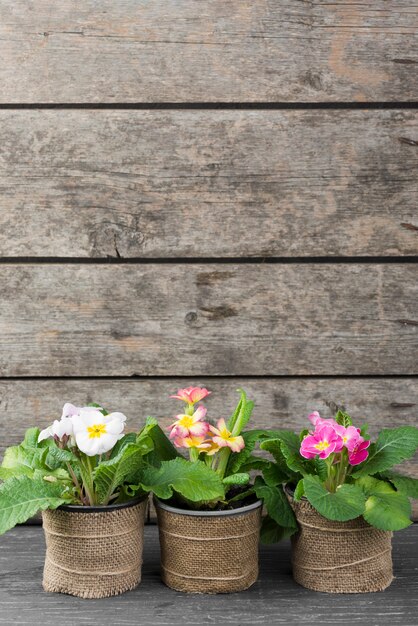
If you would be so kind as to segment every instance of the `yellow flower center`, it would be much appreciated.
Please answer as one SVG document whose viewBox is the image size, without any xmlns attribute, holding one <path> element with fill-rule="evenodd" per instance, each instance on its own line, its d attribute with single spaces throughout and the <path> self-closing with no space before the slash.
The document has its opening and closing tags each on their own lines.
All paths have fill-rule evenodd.
<svg viewBox="0 0 418 626">
<path fill-rule="evenodd" d="M 225 428 L 220 431 L 220 437 L 225 440 L 229 440 L 230 439 L 232 440 L 231 436 L 231 432 L 229 431 Z"/>
<path fill-rule="evenodd" d="M 348 437 L 347 436 L 343 436 L 343 443 L 346 443 L 348 441 Z"/>
<path fill-rule="evenodd" d="M 179 425 L 183 427 L 188 429 L 192 427 L 194 422 L 192 417 L 187 415 L 185 415 L 178 421 Z"/>
<path fill-rule="evenodd" d="M 322 441 L 320 442 L 314 446 L 317 449 L 321 451 L 322 451 L 328 448 L 330 444 L 326 441 Z"/>
<path fill-rule="evenodd" d="M 106 434 L 106 425 L 104 424 L 94 424 L 94 425 L 87 428 L 87 430 L 89 434 L 89 438 L 99 438 L 103 435 Z"/>
</svg>

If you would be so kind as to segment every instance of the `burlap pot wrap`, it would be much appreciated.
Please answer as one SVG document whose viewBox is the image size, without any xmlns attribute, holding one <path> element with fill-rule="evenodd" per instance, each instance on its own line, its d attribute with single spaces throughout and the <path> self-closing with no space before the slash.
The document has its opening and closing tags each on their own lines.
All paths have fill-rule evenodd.
<svg viewBox="0 0 418 626">
<path fill-rule="evenodd" d="M 65 593 L 85 598 L 101 598 L 116 595 L 135 588 L 141 579 L 144 519 L 147 504 L 145 500 L 124 505 L 104 507 L 104 511 L 98 511 L 97 507 L 76 507 L 66 506 L 53 511 L 43 511 L 42 516 L 46 542 L 46 554 L 43 581 L 44 591 Z"/>
<path fill-rule="evenodd" d="M 362 517 L 346 522 L 335 522 L 322 517 L 305 498 L 297 502 L 287 493 L 288 498 L 295 513 L 299 526 L 299 531 L 291 537 L 293 577 L 296 582 L 308 589 L 331 593 L 364 593 L 385 590 L 393 580 L 392 568 L 391 545 L 392 533 L 373 528 Z"/>
<path fill-rule="evenodd" d="M 161 573 L 163 582 L 168 586 L 178 591 L 209 594 L 238 592 L 248 588 L 258 579 L 258 552 L 261 515 L 261 501 L 234 511 L 215 512 L 189 511 L 170 507 L 156 500 L 161 550 Z"/>
</svg>

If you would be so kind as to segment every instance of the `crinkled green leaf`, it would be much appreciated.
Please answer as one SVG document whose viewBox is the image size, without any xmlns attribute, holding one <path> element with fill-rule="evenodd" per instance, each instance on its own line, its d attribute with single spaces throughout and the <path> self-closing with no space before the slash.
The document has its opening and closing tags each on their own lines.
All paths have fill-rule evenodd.
<svg viewBox="0 0 418 626">
<path fill-rule="evenodd" d="M 271 517 L 267 515 L 263 518 L 260 533 L 260 538 L 262 543 L 267 544 L 271 544 L 276 543 L 294 534 L 298 529 L 294 527 L 289 528 L 285 528 L 277 524 Z"/>
<path fill-rule="evenodd" d="M 114 447 L 113 447 L 109 458 L 112 459 L 119 455 L 120 451 L 129 444 L 136 443 L 137 435 L 136 433 L 126 433 L 121 439 L 117 441 Z"/>
<path fill-rule="evenodd" d="M 146 491 L 151 491 L 159 498 L 164 499 L 168 499 L 172 496 L 174 492 L 178 493 L 188 500 L 193 502 L 206 501 L 217 499 L 224 499 L 225 495 L 225 490 L 219 475 L 204 463 L 199 461 L 192 463 L 182 458 L 177 458 L 169 461 L 162 461 L 160 468 L 148 467 L 144 470 L 141 483 L 142 488 Z"/>
<path fill-rule="evenodd" d="M 25 476 L 11 478 L 0 485 L 0 534 L 2 534 L 16 525 L 16 524 L 23 523 L 38 512 L 47 509 L 54 509 L 66 502 L 65 495 L 62 484 L 58 482 L 50 482 L 46 481 L 41 478 L 35 479 Z"/>
<path fill-rule="evenodd" d="M 404 494 L 413 499 L 418 499 L 418 479 L 412 477 L 404 476 L 395 472 L 385 472 L 384 477 L 388 479 L 396 488 L 400 492 Z"/>
<path fill-rule="evenodd" d="M 334 418 L 336 422 L 346 428 L 352 425 L 352 423 L 353 423 L 351 418 L 348 414 L 341 410 L 338 410 Z"/>
<path fill-rule="evenodd" d="M 320 459 L 317 455 L 311 462 L 313 466 L 313 472 L 319 477 L 321 481 L 325 481 L 327 479 L 328 473 L 328 467 L 326 462 L 324 459 Z"/>
<path fill-rule="evenodd" d="M 361 487 L 349 484 L 345 484 L 337 488 L 335 493 L 329 492 L 323 485 L 318 476 L 309 475 L 304 477 L 304 481 L 305 495 L 314 508 L 322 515 L 328 519 L 336 521 L 346 521 L 357 518 L 363 514 L 365 507 L 366 497 Z"/>
<path fill-rule="evenodd" d="M 281 486 L 273 487 L 266 485 L 258 476 L 255 482 L 255 490 L 257 497 L 263 501 L 269 515 L 276 523 L 285 528 L 297 528 L 296 520 L 292 509 L 287 499 Z"/>
<path fill-rule="evenodd" d="M 174 446 L 158 424 L 156 419 L 148 416 L 144 430 L 146 433 L 152 440 L 155 448 L 147 454 L 146 459 L 149 464 L 155 467 L 160 466 L 163 461 L 168 461 L 177 458 L 182 458 L 178 450 Z"/>
<path fill-rule="evenodd" d="M 228 473 L 236 473 L 252 458 L 252 453 L 258 441 L 262 440 L 268 433 L 268 431 L 259 429 L 257 430 L 252 430 L 241 433 L 244 440 L 245 446 L 239 453 L 235 453 L 231 455 L 228 466 Z"/>
<path fill-rule="evenodd" d="M 305 495 L 304 480 L 302 479 L 300 480 L 299 480 L 296 486 L 293 496 L 296 501 L 300 501 L 303 496 Z"/>
<path fill-rule="evenodd" d="M 358 479 L 355 484 L 362 488 L 367 497 L 364 514 L 363 515 L 367 522 L 373 526 L 382 530 L 394 531 L 399 530 L 408 526 L 412 523 L 410 519 L 411 509 L 410 503 L 406 495 L 396 491 L 394 487 L 389 483 L 370 476 L 366 476 Z"/>
<path fill-rule="evenodd" d="M 223 480 L 223 484 L 227 486 L 236 485 L 245 485 L 249 483 L 250 479 L 250 475 L 247 473 L 238 473 L 227 476 Z"/>
<path fill-rule="evenodd" d="M 353 477 L 368 475 L 373 475 L 389 469 L 414 455 L 418 447 L 418 428 L 411 426 L 404 426 L 392 429 L 382 429 L 375 444 L 371 446 L 368 459 L 360 465 L 358 470 L 353 473 Z"/>
<path fill-rule="evenodd" d="M 261 467 L 262 471 L 263 477 L 267 485 L 274 486 L 288 482 L 288 473 L 283 471 L 278 464 L 270 462 Z"/>
<path fill-rule="evenodd" d="M 130 483 L 140 482 L 140 476 L 137 476 L 137 472 L 143 467 L 143 458 L 140 445 L 131 443 L 120 450 L 119 454 L 115 457 L 99 464 L 95 469 L 93 473 L 94 487 L 100 504 L 107 504 L 110 498 L 118 487 L 125 482 Z"/>
</svg>

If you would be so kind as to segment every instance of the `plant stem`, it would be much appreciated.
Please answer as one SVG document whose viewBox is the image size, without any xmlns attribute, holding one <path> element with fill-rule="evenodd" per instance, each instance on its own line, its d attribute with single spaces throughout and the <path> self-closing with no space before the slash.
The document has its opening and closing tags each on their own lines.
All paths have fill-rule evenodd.
<svg viewBox="0 0 418 626">
<path fill-rule="evenodd" d="M 73 469 L 69 462 L 67 462 L 67 467 L 70 475 L 75 486 L 78 491 L 78 493 L 81 500 L 82 494 L 82 490 L 76 475 L 75 474 Z"/>
<path fill-rule="evenodd" d="M 93 469 L 91 462 L 91 457 L 83 454 L 80 458 L 80 463 L 82 474 L 82 478 L 84 490 L 91 506 L 97 503 L 96 502 L 94 490 L 93 477 L 92 475 Z"/>
<path fill-rule="evenodd" d="M 231 451 L 229 447 L 225 447 L 218 453 L 219 455 L 219 460 L 217 470 L 216 470 L 218 474 L 219 474 L 221 478 L 225 478 L 224 477 L 228 462 Z"/>
<path fill-rule="evenodd" d="M 195 448 L 190 448 L 190 461 L 194 462 L 198 460 L 199 455 L 199 451 Z"/>
</svg>

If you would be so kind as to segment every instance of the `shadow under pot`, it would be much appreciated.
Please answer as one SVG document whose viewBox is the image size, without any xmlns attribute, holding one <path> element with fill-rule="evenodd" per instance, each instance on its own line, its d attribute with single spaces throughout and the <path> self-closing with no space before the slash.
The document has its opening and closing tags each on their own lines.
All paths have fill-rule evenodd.
<svg viewBox="0 0 418 626">
<path fill-rule="evenodd" d="M 182 592 L 211 594 L 239 592 L 245 590 L 255 583 L 258 577 L 258 554 L 262 504 L 261 501 L 233 510 L 219 511 L 194 511 L 172 507 L 155 498 L 158 521 L 161 552 L 161 574 L 163 582 L 169 587 Z"/>
<path fill-rule="evenodd" d="M 54 510 L 46 510 L 42 514 L 46 543 L 46 553 L 43 580 L 43 589 L 48 592 L 64 593 L 85 598 L 101 598 L 117 595 L 135 588 L 141 580 L 144 523 L 147 499 L 137 499 L 126 503 L 103 506 L 86 506 L 66 505 Z"/>
<path fill-rule="evenodd" d="M 370 525 L 361 517 L 345 522 L 338 522 L 329 520 L 320 515 L 304 496 L 300 501 L 293 500 L 293 491 L 286 487 L 285 492 L 295 514 L 299 528 L 298 532 L 291 537 L 293 578 L 299 584 L 311 590 L 332 593 L 364 593 L 381 591 L 387 588 L 393 580 L 392 563 L 392 532 L 379 530 Z"/>
</svg>

